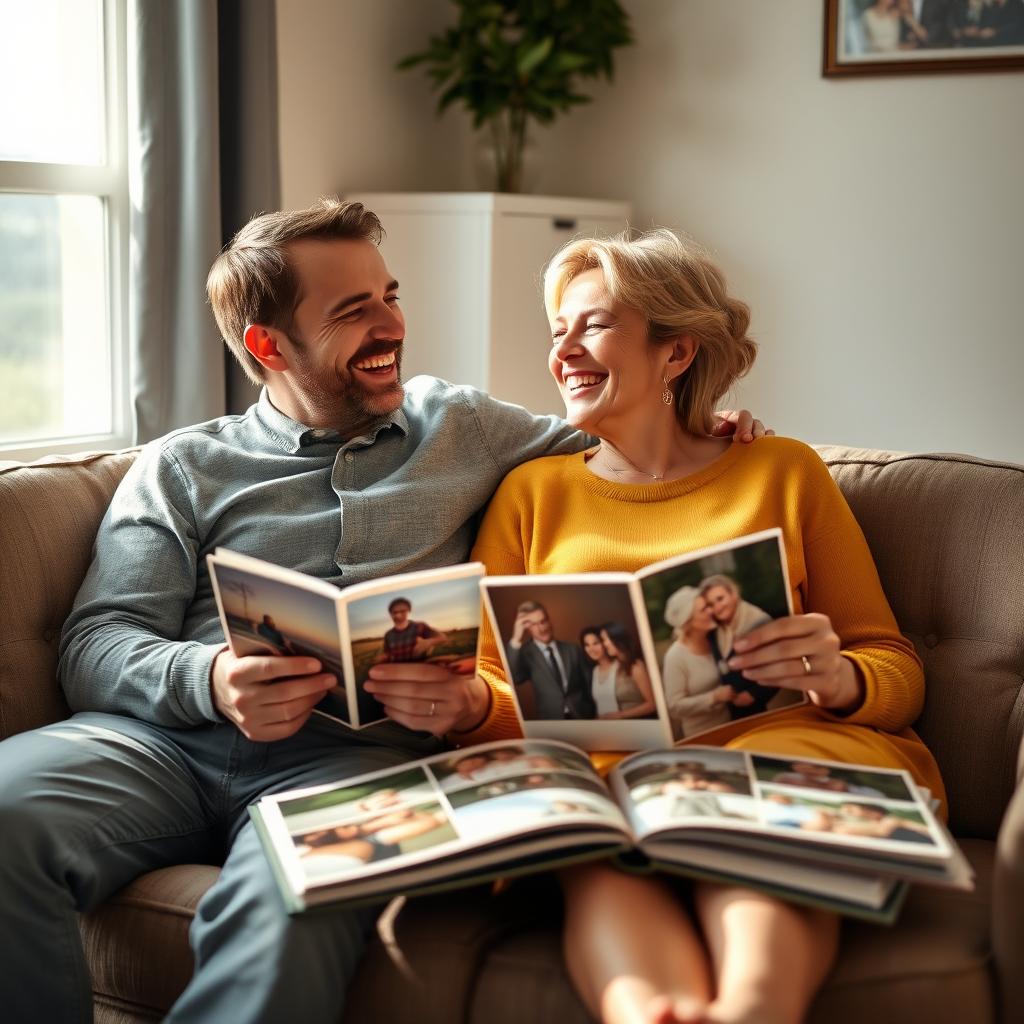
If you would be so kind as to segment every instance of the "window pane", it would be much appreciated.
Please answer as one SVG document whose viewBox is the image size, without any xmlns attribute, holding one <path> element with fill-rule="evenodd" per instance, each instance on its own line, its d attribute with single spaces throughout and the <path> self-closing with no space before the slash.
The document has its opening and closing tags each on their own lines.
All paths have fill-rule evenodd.
<svg viewBox="0 0 1024 1024">
<path fill-rule="evenodd" d="M 102 0 L 0 0 L 0 159 L 83 164 L 104 163 L 104 100 L 102 18 Z"/>
<path fill-rule="evenodd" d="M 108 339 L 105 276 L 104 204 L 99 198 L 87 196 L 0 194 L 0 316 L 0 444 L 112 432 L 111 354 Z"/>
</svg>

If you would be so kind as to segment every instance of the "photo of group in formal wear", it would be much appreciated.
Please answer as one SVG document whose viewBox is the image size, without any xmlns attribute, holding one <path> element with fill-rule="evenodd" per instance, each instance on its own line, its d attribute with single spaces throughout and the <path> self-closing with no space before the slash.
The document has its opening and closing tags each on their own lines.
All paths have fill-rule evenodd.
<svg viewBox="0 0 1024 1024">
<path fill-rule="evenodd" d="M 754 682 L 730 665 L 736 641 L 776 618 L 790 614 L 791 608 L 785 566 L 778 538 L 770 537 L 732 548 L 646 576 L 641 582 L 673 736 L 678 741 L 728 723 L 800 700 L 798 693 Z"/>
<path fill-rule="evenodd" d="M 643 656 L 633 604 L 626 584 L 555 584 L 539 580 L 488 592 L 501 628 L 500 637 L 509 673 L 524 720 L 533 721 L 554 721 L 658 719 L 658 711 L 650 670 Z"/>
<path fill-rule="evenodd" d="M 956 63 L 985 61 L 1018 63 L 1005 66 L 1019 66 L 1024 49 L 1024 0 L 828 0 L 829 31 L 827 37 L 827 48 L 833 56 L 833 64 L 860 64 L 870 70 L 870 64 L 902 63 L 908 71 L 916 64 L 927 63 L 934 70 L 956 70 Z M 826 63 L 826 72 L 837 70 Z"/>
</svg>

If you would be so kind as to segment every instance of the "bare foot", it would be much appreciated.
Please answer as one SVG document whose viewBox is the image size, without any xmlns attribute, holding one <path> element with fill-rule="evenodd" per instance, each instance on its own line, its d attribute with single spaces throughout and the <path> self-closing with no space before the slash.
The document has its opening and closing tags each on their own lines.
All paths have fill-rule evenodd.
<svg viewBox="0 0 1024 1024">
<path fill-rule="evenodd" d="M 799 1022 L 793 1022 L 776 1007 L 749 1000 L 735 1000 L 727 1002 L 723 1000 L 715 1000 L 706 1008 L 703 1017 L 699 1018 L 702 1024 L 799 1024 Z"/>
<path fill-rule="evenodd" d="M 673 998 L 666 995 L 662 995 L 652 998 L 647 1006 L 647 1024 L 700 1024 L 705 1018 L 706 1005 L 703 1001 L 690 997 Z"/>
</svg>

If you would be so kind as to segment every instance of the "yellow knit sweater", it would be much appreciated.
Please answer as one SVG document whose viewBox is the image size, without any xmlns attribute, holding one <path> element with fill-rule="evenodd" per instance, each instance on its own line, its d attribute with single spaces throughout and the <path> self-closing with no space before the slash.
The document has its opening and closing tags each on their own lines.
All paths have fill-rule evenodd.
<svg viewBox="0 0 1024 1024">
<path fill-rule="evenodd" d="M 748 445 L 734 444 L 703 472 L 668 483 L 626 485 L 602 480 L 587 469 L 584 453 L 538 459 L 513 470 L 498 489 L 484 518 L 473 554 L 493 574 L 538 574 L 601 571 L 635 571 L 656 561 L 776 526 L 783 530 L 795 613 L 820 612 L 829 616 L 847 657 L 853 661 L 865 683 L 865 701 L 856 712 L 843 718 L 805 704 L 762 719 L 740 720 L 698 737 L 697 743 L 908 769 L 939 798 L 945 796 L 936 763 L 910 726 L 922 708 L 924 685 L 921 664 L 911 644 L 899 632 L 862 533 L 826 467 L 811 448 L 790 439 L 768 437 Z M 522 735 L 493 635 L 486 624 L 481 636 L 481 673 L 493 691 L 490 712 L 479 728 L 458 738 L 467 744 Z"/>
</svg>

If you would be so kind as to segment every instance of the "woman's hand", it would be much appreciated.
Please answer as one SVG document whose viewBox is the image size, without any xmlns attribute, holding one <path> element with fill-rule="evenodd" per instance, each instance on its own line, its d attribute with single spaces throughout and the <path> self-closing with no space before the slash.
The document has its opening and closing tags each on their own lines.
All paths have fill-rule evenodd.
<svg viewBox="0 0 1024 1024">
<path fill-rule="evenodd" d="M 466 732 L 476 727 L 487 717 L 490 700 L 490 691 L 485 681 L 478 676 L 460 675 L 449 671 L 445 666 L 417 662 L 373 666 L 364 688 L 382 704 L 388 717 L 412 730 L 425 731 L 441 736 L 450 731 Z"/>
<path fill-rule="evenodd" d="M 727 704 L 733 701 L 735 694 L 733 687 L 727 684 L 723 684 L 716 687 L 712 690 L 712 699 L 714 704 Z"/>
<path fill-rule="evenodd" d="M 734 643 L 735 655 L 728 660 L 729 667 L 740 671 L 744 677 L 758 683 L 806 692 L 812 703 L 827 709 L 848 713 L 857 709 L 864 700 L 863 684 L 853 664 L 840 654 L 840 642 L 828 616 L 816 612 L 779 618 L 756 628 Z"/>
</svg>

